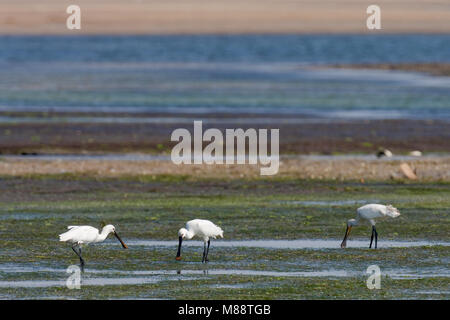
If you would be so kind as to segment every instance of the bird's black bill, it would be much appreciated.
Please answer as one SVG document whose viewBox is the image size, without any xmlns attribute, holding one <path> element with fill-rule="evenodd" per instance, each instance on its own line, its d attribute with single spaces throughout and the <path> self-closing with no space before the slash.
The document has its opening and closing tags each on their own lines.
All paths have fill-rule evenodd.
<svg viewBox="0 0 450 320">
<path fill-rule="evenodd" d="M 128 247 L 122 240 L 119 235 L 115 232 L 114 233 L 115 237 L 119 240 L 121 244 L 124 249 L 127 249 Z"/>
<path fill-rule="evenodd" d="M 181 248 L 182 242 L 182 238 L 180 235 L 179 239 L 179 243 L 176 257 L 176 260 L 181 260 Z"/>
<path fill-rule="evenodd" d="M 347 226 L 346 232 L 345 233 L 344 238 L 341 244 L 341 248 L 346 248 L 347 243 L 347 239 L 349 235 L 351 230 L 351 226 Z"/>
</svg>

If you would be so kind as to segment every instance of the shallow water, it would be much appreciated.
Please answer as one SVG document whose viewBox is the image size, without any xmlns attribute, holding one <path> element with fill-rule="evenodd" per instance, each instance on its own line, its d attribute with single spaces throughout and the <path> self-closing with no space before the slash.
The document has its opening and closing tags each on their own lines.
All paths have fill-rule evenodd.
<svg viewBox="0 0 450 320">
<path fill-rule="evenodd" d="M 341 240 L 303 239 L 299 239 L 297 240 L 253 240 L 231 241 L 224 241 L 220 240 L 216 241 L 212 240 L 211 245 L 216 247 L 227 248 L 237 247 L 258 248 L 283 249 L 333 249 L 340 248 Z M 378 242 L 378 248 L 400 248 L 428 246 L 450 246 L 450 242 L 428 241 L 424 240 L 414 241 L 398 241 L 384 240 Z M 138 240 L 127 240 L 127 243 L 131 246 L 164 247 L 176 247 L 179 241 Z M 347 244 L 347 248 L 367 248 L 369 243 L 367 240 L 348 240 Z M 183 246 L 195 247 L 196 246 L 203 246 L 203 241 L 184 241 Z"/>
<path fill-rule="evenodd" d="M 0 159 L 19 160 L 41 160 L 45 161 L 50 160 L 61 160 L 80 161 L 91 160 L 114 161 L 171 161 L 171 157 L 168 155 L 158 155 L 131 153 L 125 153 L 121 154 L 47 154 L 25 155 L 0 155 Z M 431 153 L 421 157 L 407 156 L 398 156 L 378 158 L 374 155 L 353 154 L 341 155 L 280 155 L 280 159 L 297 159 L 317 161 L 331 161 L 350 160 L 373 161 L 379 162 L 382 161 L 415 161 L 435 159 L 443 159 L 450 158 L 447 154 Z M 246 156 L 246 161 L 248 161 L 248 156 Z M 224 161 L 228 158 L 224 157 Z"/>
<path fill-rule="evenodd" d="M 191 270 L 192 271 L 183 271 L 175 277 L 161 277 L 157 276 L 149 277 L 113 277 L 91 278 L 83 279 L 81 285 L 84 286 L 133 285 L 148 284 L 170 280 L 174 281 L 185 280 L 194 280 L 197 278 L 187 277 L 183 277 L 180 275 L 195 275 L 202 274 L 206 276 L 223 275 L 252 276 L 283 277 L 343 277 L 347 276 L 346 271 L 336 272 L 277 272 L 246 270 L 211 270 L 207 272 Z M 57 287 L 66 287 L 66 281 L 50 280 L 21 280 L 19 281 L 0 281 L 0 288 L 34 288 Z"/>
<path fill-rule="evenodd" d="M 64 62 L 90 62 L 103 61 L 111 63 L 125 62 L 137 64 L 144 62 L 157 62 L 167 64 L 181 62 L 196 63 L 206 61 L 216 62 L 235 61 L 273 62 L 282 61 L 303 61 L 307 63 L 354 63 L 448 61 L 450 36 L 443 34 L 426 35 L 418 34 L 384 35 L 343 35 L 158 35 L 136 36 L 0 36 L 0 46 L 5 49 L 0 52 L 0 63 L 47 62 L 51 61 Z"/>
<path fill-rule="evenodd" d="M 129 113 L 134 111 L 139 104 L 138 112 L 167 112 L 167 117 L 148 118 L 144 117 L 81 117 L 53 118 L 32 118 L 24 114 L 24 118 L 3 116 L 0 122 L 22 123 L 26 122 L 47 123 L 61 122 L 100 123 L 192 123 L 193 119 L 177 117 L 177 113 L 223 113 L 296 114 L 302 117 L 275 119 L 279 122 L 295 124 L 367 119 L 450 119 L 449 102 L 450 77 L 437 77 L 407 73 L 370 70 L 305 70 L 296 65 L 285 65 L 276 64 L 262 71 L 258 65 L 245 64 L 238 70 L 230 70 L 230 66 L 204 65 L 197 66 L 195 70 L 186 71 L 182 65 L 166 70 L 155 70 L 143 67 L 138 71 L 123 65 L 123 70 L 107 69 L 99 72 L 99 66 L 94 65 L 84 66 L 89 70 L 77 75 L 79 68 L 75 66 L 69 71 L 58 65 L 35 66 L 33 73 L 16 70 L 3 76 L 9 78 L 3 79 L 0 71 L 0 96 L 8 97 L 0 100 L 3 111 L 33 110 L 44 111 L 81 111 L 114 112 L 116 108 Z M 257 118 L 232 121 L 228 119 L 205 120 L 205 124 L 214 125 L 233 122 L 237 125 L 244 123 L 274 123 L 274 118 Z M 39 85 L 29 83 L 36 73 L 45 78 Z M 20 90 L 11 91 L 11 83 Z M 59 92 L 53 92 L 55 86 L 59 87 Z M 36 88 L 41 92 L 36 95 Z"/>
<path fill-rule="evenodd" d="M 273 271 L 241 269 L 217 269 L 204 266 L 202 270 L 194 270 L 178 268 L 177 270 L 134 270 L 134 271 L 86 269 L 85 273 L 81 275 L 82 280 L 81 286 L 113 286 L 151 284 L 163 281 L 196 280 L 205 277 L 211 277 L 229 275 L 247 277 L 277 277 L 326 278 L 364 277 L 368 275 L 362 271 L 348 270 L 330 270 L 308 271 Z M 387 276 L 393 279 L 413 279 L 436 278 L 450 278 L 450 270 L 437 270 L 425 268 L 419 271 L 400 269 L 395 269 L 383 270 L 382 276 Z M 66 280 L 30 280 L 0 281 L 0 288 L 31 288 L 66 287 Z M 18 275 L 37 272 L 42 273 L 49 273 L 51 279 L 57 276 L 67 277 L 65 270 L 49 268 L 15 266 L 11 265 L 5 266 L 0 265 L 0 273 L 15 273 Z M 232 285 L 222 284 L 214 287 L 235 288 L 241 288 L 246 285 Z M 98 277 L 100 274 L 106 276 Z"/>
<path fill-rule="evenodd" d="M 104 124 L 169 124 L 192 125 L 194 121 L 199 120 L 199 117 L 181 117 L 173 116 L 159 117 L 147 116 L 135 117 L 90 116 L 87 114 L 84 116 L 63 116 L 39 117 L 17 116 L 0 116 L 0 123 L 15 124 L 49 124 L 68 123 L 89 124 L 93 123 Z M 276 118 L 276 122 L 281 125 L 304 124 L 325 124 L 337 121 L 340 123 L 353 123 L 367 116 L 373 119 L 379 118 L 383 119 L 387 118 L 382 113 L 362 114 L 353 114 L 354 119 L 346 119 L 352 116 L 352 112 L 342 113 L 342 116 L 337 115 L 329 118 L 309 116 L 304 116 L 300 118 L 288 115 L 285 116 L 281 115 Z M 207 126 L 226 125 L 240 126 L 259 125 L 269 125 L 274 123 L 274 118 L 268 117 L 247 117 L 243 118 L 210 118 L 202 119 L 203 125 Z M 0 111 L 19 111 L 18 108 L 6 108 L 0 106 Z M 390 119 L 402 118 L 402 115 L 395 116 L 391 114 Z M 179 110 L 181 113 L 185 110 Z"/>
<path fill-rule="evenodd" d="M 81 286 L 101 286 L 124 285 L 136 285 L 157 283 L 164 280 L 168 280 L 168 279 L 156 277 L 140 277 L 136 278 L 130 277 L 124 278 L 94 278 L 82 279 Z M 66 287 L 66 281 L 50 280 L 22 280 L 18 281 L 0 281 L 0 288 L 35 288 L 58 287 Z M 178 278 L 177 281 L 184 279 Z"/>
<path fill-rule="evenodd" d="M 450 295 L 450 291 L 418 291 L 415 293 L 419 294 L 423 294 L 430 295 L 428 294 L 435 295 L 433 294 L 438 295 Z"/>
</svg>

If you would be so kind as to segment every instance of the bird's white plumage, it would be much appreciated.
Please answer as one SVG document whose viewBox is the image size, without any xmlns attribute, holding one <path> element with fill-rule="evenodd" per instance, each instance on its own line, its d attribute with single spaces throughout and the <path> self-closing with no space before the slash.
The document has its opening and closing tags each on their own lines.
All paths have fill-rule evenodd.
<svg viewBox="0 0 450 320">
<path fill-rule="evenodd" d="M 186 225 L 186 229 L 188 233 L 188 238 L 192 238 L 193 236 L 197 236 L 201 238 L 206 242 L 211 238 L 215 239 L 218 237 L 223 237 L 223 230 L 212 222 L 208 220 L 195 219 L 187 222 Z"/>
<path fill-rule="evenodd" d="M 378 150 L 377 157 L 381 158 L 379 157 L 392 157 L 393 155 L 393 154 L 390 150 L 386 149 L 384 149 L 379 151 Z"/>
<path fill-rule="evenodd" d="M 69 231 L 59 235 L 59 240 L 65 242 L 69 242 L 81 244 L 86 244 L 91 243 L 100 242 L 105 240 L 109 233 L 114 231 L 114 227 L 110 225 L 103 227 L 101 234 L 98 229 L 91 226 L 68 226 Z"/>
<path fill-rule="evenodd" d="M 358 217 L 369 221 L 372 225 L 376 225 L 374 219 L 381 218 L 390 217 L 395 218 L 400 215 L 399 211 L 391 205 L 371 204 L 367 204 L 357 209 L 357 213 Z"/>
<path fill-rule="evenodd" d="M 416 150 L 409 152 L 409 154 L 407 155 L 411 156 L 418 157 L 422 156 L 422 152 L 418 150 Z"/>
</svg>

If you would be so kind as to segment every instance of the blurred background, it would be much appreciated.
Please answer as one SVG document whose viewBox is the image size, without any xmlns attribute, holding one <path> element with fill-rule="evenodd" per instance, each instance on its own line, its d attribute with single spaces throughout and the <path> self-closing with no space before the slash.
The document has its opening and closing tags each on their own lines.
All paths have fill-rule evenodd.
<svg viewBox="0 0 450 320">
<path fill-rule="evenodd" d="M 373 153 L 382 148 L 394 149 L 397 154 L 417 150 L 436 153 L 449 151 L 450 87 L 450 3 L 446 1 L 380 1 L 382 30 L 368 30 L 366 25 L 368 1 L 359 0 L 345 1 L 216 1 L 101 1 L 75 1 L 81 7 L 81 30 L 68 30 L 66 9 L 73 1 L 2 0 L 0 6 L 0 152 L 5 155 L 23 155 L 77 153 L 147 153 L 168 154 L 172 145 L 169 141 L 171 130 L 180 127 L 191 128 L 193 119 L 203 120 L 205 127 L 229 128 L 242 127 L 281 128 L 281 154 L 306 154 Z"/>
</svg>

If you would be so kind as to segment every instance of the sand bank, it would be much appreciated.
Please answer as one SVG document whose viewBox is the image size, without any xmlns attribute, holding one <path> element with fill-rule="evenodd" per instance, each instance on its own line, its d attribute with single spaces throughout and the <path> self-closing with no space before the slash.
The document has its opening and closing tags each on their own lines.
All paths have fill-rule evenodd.
<svg viewBox="0 0 450 320">
<path fill-rule="evenodd" d="M 219 33 L 235 34 L 242 33 L 374 33 L 366 29 L 366 7 L 373 3 L 362 0 L 320 1 L 294 0 L 286 1 L 266 0 L 176 0 L 172 1 L 156 0 L 111 0 L 107 1 L 95 0 L 79 0 L 75 2 L 82 8 L 82 29 L 78 31 L 68 31 L 65 22 L 68 16 L 66 9 L 74 1 L 62 0 L 2 0 L 0 4 L 0 34 L 174 34 Z M 382 30 L 375 32 L 398 33 L 450 33 L 450 2 L 443 0 L 380 0 L 376 2 L 382 9 Z"/>
<path fill-rule="evenodd" d="M 181 175 L 188 179 L 220 179 L 259 178 L 259 165 L 176 165 L 169 161 L 164 160 L 144 161 L 124 161 L 116 160 L 112 161 L 95 159 L 87 160 L 50 160 L 28 159 L 20 160 L 2 158 L 0 162 L 0 176 L 19 176 L 57 174 L 71 174 L 104 177 L 150 176 L 171 175 Z M 392 160 L 368 160 L 336 157 L 328 159 L 301 158 L 287 159 L 281 159 L 279 173 L 268 178 L 320 179 L 353 180 L 363 181 L 368 180 L 407 180 L 402 174 L 399 165 L 404 161 Z M 432 157 L 406 161 L 416 173 L 419 181 L 450 181 L 450 157 Z"/>
</svg>

